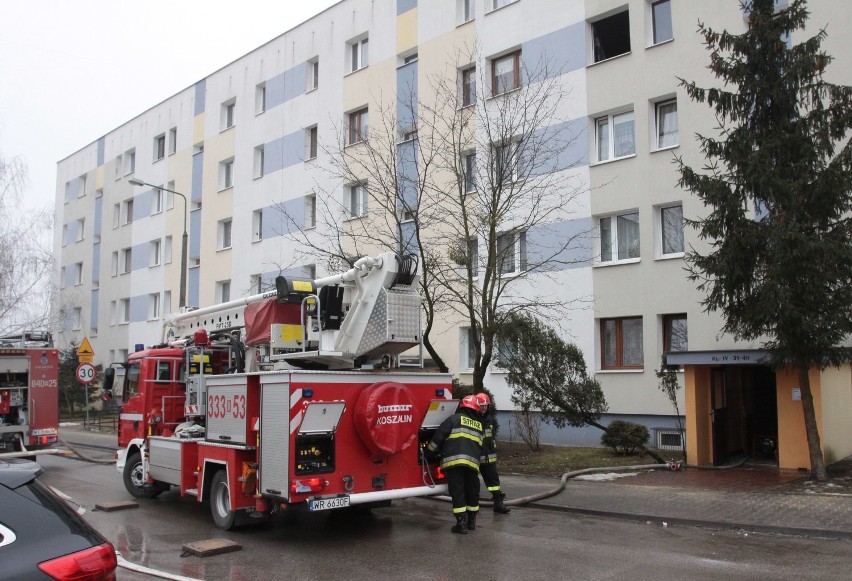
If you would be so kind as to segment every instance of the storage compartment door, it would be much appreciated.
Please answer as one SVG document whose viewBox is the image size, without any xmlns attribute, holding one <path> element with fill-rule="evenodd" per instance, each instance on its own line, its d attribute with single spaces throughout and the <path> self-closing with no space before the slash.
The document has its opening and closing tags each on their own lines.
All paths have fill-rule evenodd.
<svg viewBox="0 0 852 581">
<path fill-rule="evenodd" d="M 288 491 L 290 455 L 289 445 L 290 439 L 290 391 L 288 383 L 261 383 L 260 442 L 259 491 L 264 494 L 288 498 Z"/>
</svg>

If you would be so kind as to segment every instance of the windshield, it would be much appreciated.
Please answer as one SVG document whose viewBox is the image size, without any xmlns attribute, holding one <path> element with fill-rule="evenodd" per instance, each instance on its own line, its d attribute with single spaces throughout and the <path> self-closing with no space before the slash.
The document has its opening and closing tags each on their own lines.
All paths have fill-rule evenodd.
<svg viewBox="0 0 852 581">
<path fill-rule="evenodd" d="M 138 394 L 139 387 L 140 365 L 139 363 L 128 364 L 125 379 L 125 388 L 123 392 L 123 402 L 127 402 L 130 397 Z"/>
</svg>

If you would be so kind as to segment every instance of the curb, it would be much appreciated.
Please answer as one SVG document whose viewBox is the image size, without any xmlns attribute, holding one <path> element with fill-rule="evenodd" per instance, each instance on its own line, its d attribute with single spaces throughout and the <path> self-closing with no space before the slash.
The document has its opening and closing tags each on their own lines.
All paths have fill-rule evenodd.
<svg viewBox="0 0 852 581">
<path fill-rule="evenodd" d="M 843 531 L 781 526 L 738 523 L 707 520 L 628 513 L 591 509 L 587 509 L 533 502 L 522 506 L 536 509 L 577 514 L 587 516 L 603 517 L 645 523 L 649 521 L 656 522 L 664 522 L 675 525 L 726 530 L 744 530 L 764 534 L 840 540 L 852 540 L 852 531 Z"/>
</svg>

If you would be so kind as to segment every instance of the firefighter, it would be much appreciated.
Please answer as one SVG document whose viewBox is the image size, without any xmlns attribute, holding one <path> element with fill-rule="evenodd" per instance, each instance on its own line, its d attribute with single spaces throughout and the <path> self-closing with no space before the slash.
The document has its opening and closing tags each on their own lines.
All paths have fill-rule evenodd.
<svg viewBox="0 0 852 581">
<path fill-rule="evenodd" d="M 479 465 L 482 452 L 483 426 L 476 397 L 472 395 L 463 397 L 458 412 L 443 421 L 427 446 L 427 451 L 432 454 L 441 454 L 440 466 L 446 475 L 456 523 L 451 529 L 452 533 L 467 534 L 468 530 L 474 530 L 479 507 Z"/>
<path fill-rule="evenodd" d="M 480 464 L 480 473 L 487 489 L 492 495 L 494 513 L 507 514 L 511 511 L 504 503 L 506 494 L 500 491 L 500 482 L 497 467 L 496 441 L 494 435 L 494 415 L 489 410 L 491 402 L 489 397 L 485 392 L 476 394 L 480 414 L 483 419 L 484 431 L 482 453 Z"/>
</svg>

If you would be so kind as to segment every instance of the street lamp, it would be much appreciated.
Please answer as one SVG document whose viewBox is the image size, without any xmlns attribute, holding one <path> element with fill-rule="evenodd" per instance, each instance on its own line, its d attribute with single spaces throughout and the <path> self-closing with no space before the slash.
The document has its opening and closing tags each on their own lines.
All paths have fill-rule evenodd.
<svg viewBox="0 0 852 581">
<path fill-rule="evenodd" d="M 149 186 L 159 190 L 171 193 L 179 196 L 183 199 L 184 205 L 184 225 L 182 239 L 181 262 L 180 280 L 179 307 L 186 307 L 186 281 L 188 253 L 187 214 L 187 199 L 184 194 L 165 188 L 145 182 L 137 178 L 131 178 L 127 181 L 134 186 Z"/>
</svg>

